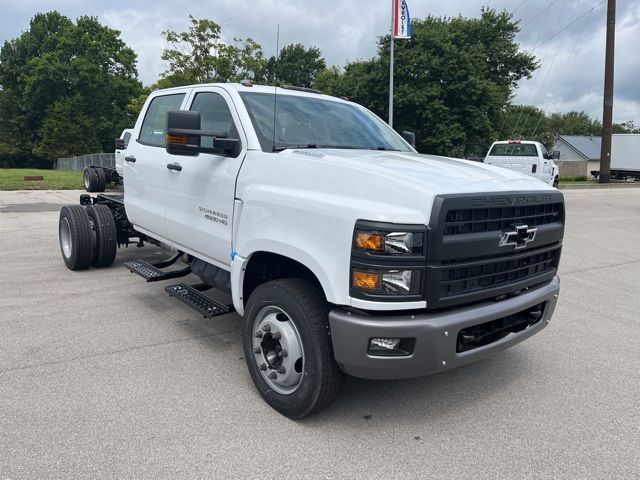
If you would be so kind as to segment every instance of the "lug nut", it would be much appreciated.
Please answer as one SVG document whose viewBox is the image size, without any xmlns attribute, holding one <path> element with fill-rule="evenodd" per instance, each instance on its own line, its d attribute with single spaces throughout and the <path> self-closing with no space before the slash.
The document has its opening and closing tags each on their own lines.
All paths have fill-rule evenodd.
<svg viewBox="0 0 640 480">
<path fill-rule="evenodd" d="M 266 371 L 268 367 L 267 366 L 265 363 L 262 363 L 259 367 L 261 371 Z"/>
<path fill-rule="evenodd" d="M 262 351 L 260 347 L 255 347 L 254 350 L 253 350 L 255 354 L 260 354 Z"/>
<path fill-rule="evenodd" d="M 271 328 L 270 325 L 267 324 L 263 326 L 262 329 L 265 332 L 270 332 Z"/>
<path fill-rule="evenodd" d="M 280 374 L 285 374 L 286 372 L 286 368 L 283 366 L 282 366 L 278 368 L 277 372 Z"/>
<path fill-rule="evenodd" d="M 255 335 L 257 339 L 258 338 L 262 338 L 263 337 L 263 333 L 261 331 L 257 331 Z"/>
<path fill-rule="evenodd" d="M 276 372 L 272 372 L 269 374 L 269 378 L 272 379 L 277 379 L 277 374 Z"/>
<path fill-rule="evenodd" d="M 276 332 L 272 334 L 272 338 L 276 339 L 274 340 L 279 340 L 281 338 L 281 334 L 280 332 Z"/>
</svg>

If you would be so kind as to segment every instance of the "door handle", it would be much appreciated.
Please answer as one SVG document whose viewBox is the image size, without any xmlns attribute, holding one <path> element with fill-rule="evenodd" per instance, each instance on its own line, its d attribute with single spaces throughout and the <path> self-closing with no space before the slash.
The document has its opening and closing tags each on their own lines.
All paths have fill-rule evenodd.
<svg viewBox="0 0 640 480">
<path fill-rule="evenodd" d="M 170 163 L 166 165 L 169 170 L 180 171 L 182 170 L 182 166 L 180 164 L 176 163 Z"/>
<path fill-rule="evenodd" d="M 134 163 L 136 162 L 136 158 L 133 156 L 126 156 L 125 159 L 125 161 L 132 163 Z"/>
</svg>

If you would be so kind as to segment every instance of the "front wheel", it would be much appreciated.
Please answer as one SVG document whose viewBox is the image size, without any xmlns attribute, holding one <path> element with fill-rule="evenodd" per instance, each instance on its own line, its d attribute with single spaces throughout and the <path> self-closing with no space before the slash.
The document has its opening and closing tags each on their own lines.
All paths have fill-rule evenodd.
<svg viewBox="0 0 640 480">
<path fill-rule="evenodd" d="M 343 376 L 334 359 L 328 323 L 328 306 L 321 294 L 311 283 L 303 279 L 290 278 L 271 281 L 260 286 L 250 295 L 243 320 L 243 345 L 246 361 L 254 383 L 267 403 L 282 414 L 293 419 L 301 418 L 321 410 L 336 400 Z"/>
</svg>

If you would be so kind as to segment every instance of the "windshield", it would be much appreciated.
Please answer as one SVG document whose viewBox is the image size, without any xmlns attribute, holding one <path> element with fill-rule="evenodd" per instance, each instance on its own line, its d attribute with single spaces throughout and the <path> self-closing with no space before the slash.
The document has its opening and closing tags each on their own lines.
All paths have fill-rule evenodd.
<svg viewBox="0 0 640 480">
<path fill-rule="evenodd" d="M 240 92 L 258 137 L 263 151 L 276 151 L 289 147 L 369 149 L 411 151 L 409 147 L 381 120 L 367 111 L 355 105 L 311 97 L 277 94 L 276 117 L 274 121 L 274 95 L 269 93 Z M 275 143 L 274 140 L 274 124 L 275 122 Z"/>
</svg>

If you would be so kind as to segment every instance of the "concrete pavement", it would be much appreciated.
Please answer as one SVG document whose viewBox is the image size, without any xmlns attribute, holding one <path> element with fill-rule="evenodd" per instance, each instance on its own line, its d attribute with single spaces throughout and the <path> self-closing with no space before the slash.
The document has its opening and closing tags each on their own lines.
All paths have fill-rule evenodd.
<svg viewBox="0 0 640 480">
<path fill-rule="evenodd" d="M 492 358 L 441 374 L 412 380 L 380 382 L 346 378 L 339 401 L 319 415 L 294 423 L 269 408 L 254 389 L 244 363 L 236 314 L 207 320 L 163 292 L 165 282 L 150 285 L 121 266 L 127 259 L 162 257 L 156 248 L 120 250 L 114 267 L 73 273 L 65 268 L 58 246 L 57 221 L 60 205 L 77 202 L 79 192 L 0 192 L 0 479 L 35 478 L 496 478 L 639 478 L 640 466 L 640 190 L 636 189 L 567 190 L 567 231 L 561 267 L 562 287 L 559 304 L 550 326 L 530 340 Z"/>
</svg>

